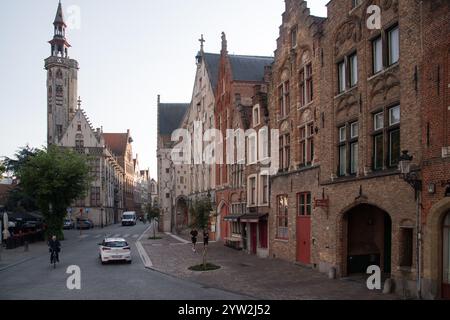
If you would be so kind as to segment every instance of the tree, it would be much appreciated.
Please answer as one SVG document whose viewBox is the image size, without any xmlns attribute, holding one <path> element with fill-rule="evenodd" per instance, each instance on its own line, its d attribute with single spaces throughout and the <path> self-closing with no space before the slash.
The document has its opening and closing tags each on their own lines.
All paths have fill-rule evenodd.
<svg viewBox="0 0 450 320">
<path fill-rule="evenodd" d="M 6 203 L 6 209 L 9 211 L 34 211 L 38 209 L 35 199 L 31 196 L 25 193 L 21 185 L 19 183 L 16 187 L 11 189 L 8 193 L 8 197 Z M 4 172 L 13 177 L 17 177 L 19 170 L 33 157 L 38 153 L 39 149 L 29 147 L 27 144 L 26 146 L 21 148 L 15 153 L 14 158 L 5 157 L 5 158 L 1 165 L 4 169 Z"/>
<path fill-rule="evenodd" d="M 75 199 L 85 196 L 90 181 L 89 174 L 89 167 L 85 157 L 76 153 L 72 150 L 60 148 L 55 146 L 50 146 L 48 149 L 38 150 L 37 153 L 20 166 L 17 173 L 22 188 L 26 194 L 35 199 L 36 202 L 43 215 L 47 225 L 46 236 L 55 235 L 59 238 L 63 240 L 63 222 L 67 209 Z"/>
<path fill-rule="evenodd" d="M 32 148 L 28 145 L 26 145 L 26 146 L 19 149 L 14 155 L 15 159 L 10 158 L 6 156 L 2 164 L 3 165 L 6 172 L 10 172 L 13 176 L 17 176 L 18 171 L 33 157 L 37 154 L 40 150 L 36 148 Z"/>
<path fill-rule="evenodd" d="M 0 164 L 0 176 L 4 175 L 3 174 L 6 170 L 5 166 L 1 163 Z"/>
<path fill-rule="evenodd" d="M 211 201 L 209 197 L 204 197 L 194 201 L 190 208 L 190 213 L 193 221 L 191 227 L 201 230 L 204 232 L 208 229 L 209 220 L 212 209 Z M 206 270 L 207 261 L 207 247 L 205 244 L 203 251 L 203 269 Z"/>
<path fill-rule="evenodd" d="M 160 209 L 156 206 L 149 204 L 146 206 L 147 218 L 152 224 L 153 222 L 153 238 L 156 239 L 156 223 L 154 222 L 158 222 L 160 217 Z"/>
</svg>

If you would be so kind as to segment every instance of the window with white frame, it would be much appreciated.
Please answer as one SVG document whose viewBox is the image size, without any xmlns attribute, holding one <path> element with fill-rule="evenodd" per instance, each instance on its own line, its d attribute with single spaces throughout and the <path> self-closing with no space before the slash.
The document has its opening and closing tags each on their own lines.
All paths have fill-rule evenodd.
<svg viewBox="0 0 450 320">
<path fill-rule="evenodd" d="M 267 127 L 263 127 L 258 130 L 258 160 L 263 162 L 270 157 L 269 140 L 269 131 Z"/>
<path fill-rule="evenodd" d="M 388 44 L 388 65 L 391 65 L 396 63 L 399 59 L 399 30 L 398 26 L 392 28 L 387 32 Z"/>
<path fill-rule="evenodd" d="M 253 111 L 253 126 L 256 126 L 260 124 L 260 109 L 258 104 L 254 106 Z"/>
<path fill-rule="evenodd" d="M 359 148 L 358 140 L 359 134 L 359 125 L 358 121 L 354 121 L 338 128 L 339 139 L 338 144 L 338 157 L 339 161 L 338 166 L 338 175 L 341 176 L 347 175 L 348 172 L 350 175 L 354 175 L 358 173 Z"/>
<path fill-rule="evenodd" d="M 248 146 L 247 150 L 248 158 L 248 164 L 253 164 L 257 162 L 257 138 L 256 133 L 250 133 L 247 139 L 247 146 Z"/>
<path fill-rule="evenodd" d="M 400 55 L 400 34 L 398 25 L 395 25 L 386 30 L 382 30 L 380 35 L 379 35 L 372 40 L 372 73 L 375 74 L 381 71 L 385 68 L 395 64 L 399 61 Z"/>
<path fill-rule="evenodd" d="M 401 152 L 400 151 L 400 105 L 396 105 L 373 115 L 373 170 L 381 170 L 385 168 L 395 168 L 398 164 Z"/>
<path fill-rule="evenodd" d="M 357 53 L 356 52 L 344 57 L 344 59 L 337 64 L 338 80 L 338 93 L 341 93 L 357 85 L 358 81 L 358 64 Z"/>
</svg>

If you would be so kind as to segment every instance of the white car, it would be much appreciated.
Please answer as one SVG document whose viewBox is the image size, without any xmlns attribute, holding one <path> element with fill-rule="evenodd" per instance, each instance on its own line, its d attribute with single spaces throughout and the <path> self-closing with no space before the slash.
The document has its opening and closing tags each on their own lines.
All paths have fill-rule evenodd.
<svg viewBox="0 0 450 320">
<path fill-rule="evenodd" d="M 102 264 L 104 264 L 110 261 L 125 261 L 130 264 L 132 260 L 131 255 L 131 249 L 129 245 L 125 239 L 121 238 L 105 238 L 102 243 L 99 243 L 99 251 L 100 249 L 99 257 Z"/>
</svg>

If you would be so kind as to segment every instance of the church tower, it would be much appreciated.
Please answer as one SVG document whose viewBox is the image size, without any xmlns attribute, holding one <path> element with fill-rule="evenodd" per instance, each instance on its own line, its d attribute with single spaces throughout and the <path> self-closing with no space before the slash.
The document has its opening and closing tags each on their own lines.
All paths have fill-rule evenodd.
<svg viewBox="0 0 450 320">
<path fill-rule="evenodd" d="M 59 2 L 54 23 L 54 38 L 49 42 L 51 46 L 51 55 L 45 61 L 45 68 L 47 72 L 47 141 L 48 145 L 55 144 L 60 140 L 76 111 L 77 101 L 77 84 L 78 62 L 68 57 L 68 49 L 71 47 L 66 38 L 65 34 L 67 25 L 64 20 L 63 12 L 61 2 Z"/>
</svg>

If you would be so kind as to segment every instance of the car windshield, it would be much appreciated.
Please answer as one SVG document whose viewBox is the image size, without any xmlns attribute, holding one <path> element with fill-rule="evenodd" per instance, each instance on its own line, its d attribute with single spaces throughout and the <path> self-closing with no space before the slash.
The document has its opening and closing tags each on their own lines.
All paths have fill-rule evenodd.
<svg viewBox="0 0 450 320">
<path fill-rule="evenodd" d="M 125 215 L 124 214 L 123 219 L 133 219 L 133 215 Z"/>
<path fill-rule="evenodd" d="M 107 241 L 109 242 L 104 242 L 103 246 L 114 248 L 117 248 L 124 247 L 128 246 L 127 242 L 123 241 Z"/>
</svg>

